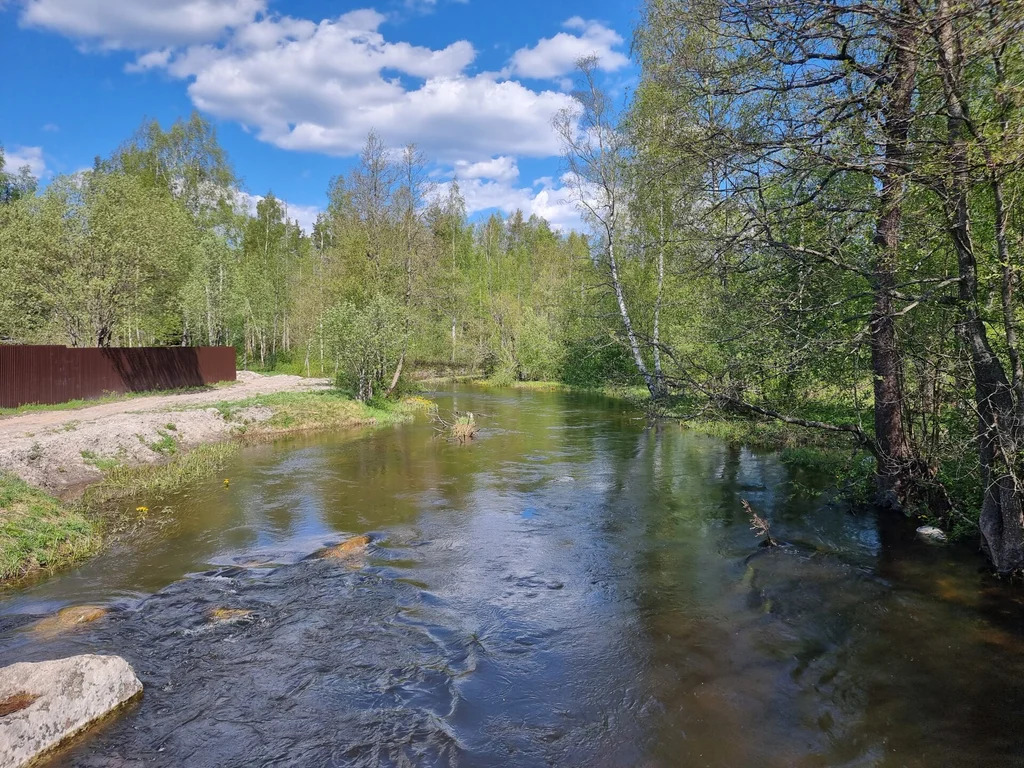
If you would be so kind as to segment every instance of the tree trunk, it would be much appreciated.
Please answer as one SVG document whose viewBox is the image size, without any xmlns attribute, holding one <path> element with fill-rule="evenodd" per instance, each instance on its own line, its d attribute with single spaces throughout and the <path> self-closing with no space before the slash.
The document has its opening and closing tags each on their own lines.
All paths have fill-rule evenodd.
<svg viewBox="0 0 1024 768">
<path fill-rule="evenodd" d="M 884 507 L 902 509 L 915 493 L 916 478 L 922 467 L 908 438 L 904 422 L 903 357 L 900 349 L 893 303 L 893 292 L 896 288 L 903 200 L 907 174 L 906 157 L 917 68 L 917 32 L 910 23 L 898 22 L 900 26 L 895 31 L 891 82 L 882 108 L 883 128 L 885 139 L 884 160 L 876 226 L 873 277 L 874 304 L 870 324 L 871 354 L 874 397 L 874 422 L 877 450 L 877 500 Z M 905 17 L 909 10 L 904 2 L 900 15 Z"/>
<path fill-rule="evenodd" d="M 984 494 L 979 522 L 982 549 L 999 573 L 1012 573 L 1024 569 L 1024 491 L 1018 478 L 1022 427 L 1017 415 L 1012 387 L 1002 364 L 991 347 L 979 308 L 977 261 L 971 234 L 969 205 L 970 163 L 967 141 L 969 133 L 968 116 L 962 94 L 963 48 L 953 21 L 949 0 L 939 0 L 934 30 L 939 49 L 939 66 L 943 81 L 947 122 L 947 170 L 945 207 L 958 264 L 960 321 L 957 326 L 957 335 L 969 354 L 974 382 L 976 407 L 978 415 L 977 435 Z"/>
<path fill-rule="evenodd" d="M 652 337 L 652 350 L 654 366 L 654 378 L 657 389 L 657 396 L 665 396 L 665 382 L 662 367 L 660 341 L 660 319 L 663 296 L 664 278 L 664 262 L 666 235 L 664 217 L 664 201 L 659 200 L 659 234 L 657 291 L 654 310 Z"/>
<path fill-rule="evenodd" d="M 406 357 L 406 351 L 403 350 L 401 354 L 388 389 L 387 389 L 385 397 L 390 397 L 397 387 L 401 377 L 403 370 Z"/>
<path fill-rule="evenodd" d="M 657 397 L 658 388 L 642 356 L 638 340 L 634 331 L 623 293 L 615 251 L 614 235 L 608 227 L 608 245 L 609 267 L 613 287 L 619 310 L 637 369 L 643 378 L 652 397 Z"/>
</svg>

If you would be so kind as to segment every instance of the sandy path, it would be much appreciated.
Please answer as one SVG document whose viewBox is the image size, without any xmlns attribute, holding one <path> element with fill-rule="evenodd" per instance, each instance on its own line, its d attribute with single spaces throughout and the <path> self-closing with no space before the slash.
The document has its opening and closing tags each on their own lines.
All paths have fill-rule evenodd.
<svg viewBox="0 0 1024 768">
<path fill-rule="evenodd" d="M 0 419 L 0 468 L 15 473 L 31 484 L 60 496 L 102 478 L 101 466 L 108 466 L 110 462 L 131 465 L 160 462 L 168 457 L 168 443 L 174 442 L 173 450 L 228 438 L 241 421 L 261 421 L 272 415 L 266 408 L 250 408 L 236 414 L 231 424 L 214 408 L 201 407 L 227 401 L 240 401 L 259 394 L 306 391 L 324 386 L 326 381 L 285 375 L 269 376 L 240 372 L 239 381 L 230 386 L 196 393 L 140 397 L 70 410 L 32 412 Z"/>
<path fill-rule="evenodd" d="M 327 380 L 310 379 L 287 375 L 266 376 L 241 370 L 238 382 L 228 386 L 195 393 L 159 395 L 132 398 L 69 410 L 35 411 L 12 416 L 0 417 L 0 440 L 6 439 L 75 421 L 83 423 L 119 414 L 193 407 L 198 405 L 241 400 L 257 395 L 278 392 L 303 391 L 325 385 Z"/>
</svg>

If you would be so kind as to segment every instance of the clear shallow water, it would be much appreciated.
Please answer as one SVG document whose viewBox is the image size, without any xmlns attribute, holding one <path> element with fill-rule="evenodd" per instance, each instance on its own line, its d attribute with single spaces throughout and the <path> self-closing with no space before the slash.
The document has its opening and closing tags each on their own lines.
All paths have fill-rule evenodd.
<svg viewBox="0 0 1024 768">
<path fill-rule="evenodd" d="M 0 664 L 92 651 L 121 653 L 132 662 L 147 690 L 133 710 L 58 757 L 54 764 L 234 766 L 282 765 L 395 766 L 995 766 L 1024 764 L 1024 612 L 1017 587 L 1002 588 L 983 575 L 973 553 L 915 543 L 905 529 L 831 505 L 804 490 L 815 478 L 791 475 L 771 454 L 740 449 L 666 425 L 651 426 L 613 401 L 553 393 L 459 391 L 436 396 L 442 406 L 482 413 L 483 437 L 466 447 L 437 441 L 428 425 L 289 440 L 247 449 L 221 477 L 170 500 L 169 522 L 69 573 L 4 597 L 0 607 Z M 65 604 L 107 602 L 116 608 L 107 619 L 45 642 L 27 631 L 28 622 Z M 350 564 L 301 559 L 318 547 L 363 532 L 375 540 L 365 558 Z M 760 550 L 740 509 L 743 497 L 773 521 L 773 533 L 792 546 Z M 251 623 L 211 626 L 207 615 L 217 607 L 252 610 Z M 280 567 L 239 568 L 265 559 Z"/>
</svg>

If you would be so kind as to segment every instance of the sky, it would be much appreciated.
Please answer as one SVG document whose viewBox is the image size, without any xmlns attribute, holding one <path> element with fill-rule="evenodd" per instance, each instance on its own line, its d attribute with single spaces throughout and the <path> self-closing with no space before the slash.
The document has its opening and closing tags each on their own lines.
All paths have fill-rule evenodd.
<svg viewBox="0 0 1024 768">
<path fill-rule="evenodd" d="M 579 218 L 563 185 L 559 143 L 550 120 L 569 104 L 576 59 L 596 53 L 602 85 L 624 104 L 638 73 L 628 54 L 639 5 L 629 0 L 378 0 L 369 4 L 339 0 L 0 0 L 0 136 L 9 170 L 27 164 L 44 181 L 91 166 L 95 156 L 107 156 L 147 118 L 166 126 L 195 109 L 211 121 L 251 199 L 270 191 L 288 203 L 289 215 L 308 228 L 325 204 L 329 179 L 350 170 L 370 129 L 393 147 L 415 142 L 431 161 L 431 174 L 440 191 L 456 175 L 471 215 L 478 218 L 493 211 L 537 213 L 563 229 L 579 228 Z"/>
</svg>

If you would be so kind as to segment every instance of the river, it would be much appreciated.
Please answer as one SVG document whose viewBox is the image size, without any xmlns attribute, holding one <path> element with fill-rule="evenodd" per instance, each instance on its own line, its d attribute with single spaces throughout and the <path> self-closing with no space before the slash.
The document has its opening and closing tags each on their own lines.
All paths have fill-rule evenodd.
<svg viewBox="0 0 1024 768">
<path fill-rule="evenodd" d="M 396 428 L 290 438 L 244 449 L 221 476 L 164 500 L 139 499 L 155 518 L 147 528 L 78 568 L 0 597 L 0 664 L 91 652 L 122 654 L 146 686 L 140 703 L 55 756 L 52 765 L 115 766 L 752 766 L 1003 766 L 1024 764 L 1024 608 L 1019 587 L 993 582 L 970 547 L 935 547 L 914 540 L 912 527 L 887 523 L 833 499 L 810 474 L 788 471 L 773 453 L 732 446 L 664 422 L 652 425 L 618 401 L 565 393 L 461 389 L 432 395 L 442 408 L 476 412 L 481 437 L 466 446 L 439 440 L 424 421 Z M 108 617 L 54 638 L 39 638 L 30 623 L 64 605 L 109 604 Z M 357 533 L 373 539 L 365 555 L 342 561 L 304 559 L 314 550 Z M 744 498 L 772 522 L 773 535 L 787 546 L 760 549 L 740 504 Z M 245 621 L 212 623 L 214 608 L 250 611 Z"/>
</svg>

